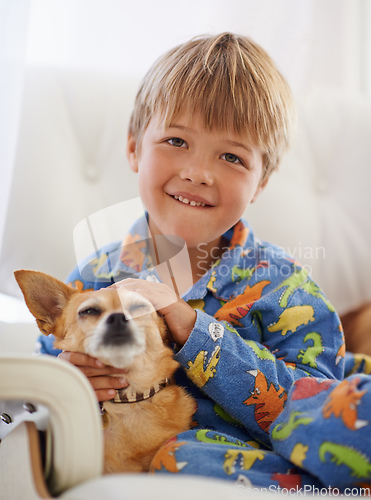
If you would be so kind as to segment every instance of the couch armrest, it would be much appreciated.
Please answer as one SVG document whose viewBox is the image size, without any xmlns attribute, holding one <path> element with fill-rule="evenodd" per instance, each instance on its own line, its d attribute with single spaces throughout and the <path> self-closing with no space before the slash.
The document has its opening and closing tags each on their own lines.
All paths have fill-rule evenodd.
<svg viewBox="0 0 371 500">
<path fill-rule="evenodd" d="M 50 425 L 53 441 L 52 468 L 50 486 L 52 493 L 56 494 L 83 482 L 101 475 L 103 468 L 103 440 L 101 426 L 101 420 L 95 395 L 88 381 L 78 369 L 68 363 L 50 356 L 36 356 L 25 354 L 0 353 L 0 399 L 9 401 L 24 400 L 42 404 L 50 410 Z M 1 482 L 6 482 L 8 477 L 1 477 Z M 14 463 L 15 469 L 18 464 Z"/>
</svg>

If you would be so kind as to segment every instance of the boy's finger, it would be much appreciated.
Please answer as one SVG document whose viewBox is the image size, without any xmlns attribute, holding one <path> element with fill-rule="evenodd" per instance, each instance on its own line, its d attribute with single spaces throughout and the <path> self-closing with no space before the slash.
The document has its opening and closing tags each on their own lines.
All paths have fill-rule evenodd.
<svg viewBox="0 0 371 500">
<path fill-rule="evenodd" d="M 98 401 L 101 402 L 107 401 L 113 398 L 114 398 L 116 391 L 112 389 L 106 390 L 108 389 L 105 389 L 101 390 L 96 390 L 95 393 Z"/>
<path fill-rule="evenodd" d="M 91 378 L 89 379 L 95 392 L 97 398 L 99 402 L 107 401 L 115 397 L 116 393 L 116 389 L 121 389 L 126 387 L 130 384 L 123 378 L 111 377 L 97 377 L 95 378 Z"/>
<path fill-rule="evenodd" d="M 90 382 L 94 390 L 101 390 L 120 389 L 128 387 L 129 384 L 126 378 L 122 377 L 102 376 L 104 377 L 93 377 L 89 379 Z"/>
<path fill-rule="evenodd" d="M 105 366 L 102 362 L 95 358 L 83 353 L 75 352 L 64 351 L 58 355 L 58 358 L 68 361 L 76 366 L 86 366 L 98 368 L 102 368 Z"/>
<path fill-rule="evenodd" d="M 123 374 L 127 373 L 127 369 L 119 369 L 114 367 L 106 366 L 102 367 L 104 368 L 99 368 L 88 366 L 78 366 L 79 369 L 89 378 L 94 377 L 109 376 L 119 374 Z"/>
<path fill-rule="evenodd" d="M 83 353 L 64 351 L 57 357 L 66 360 L 78 367 L 83 371 L 85 375 L 89 377 L 94 376 L 120 374 L 126 373 L 128 371 L 125 369 L 121 369 L 106 365 L 97 359 L 93 357 Z"/>
</svg>

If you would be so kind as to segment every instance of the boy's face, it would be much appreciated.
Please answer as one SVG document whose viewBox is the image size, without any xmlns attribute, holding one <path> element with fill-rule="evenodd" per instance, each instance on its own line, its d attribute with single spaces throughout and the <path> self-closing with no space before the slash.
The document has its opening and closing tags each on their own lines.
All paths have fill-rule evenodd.
<svg viewBox="0 0 371 500">
<path fill-rule="evenodd" d="M 261 183 L 263 161 L 261 152 L 248 138 L 235 133 L 229 133 L 214 129 L 210 130 L 205 127 L 201 118 L 198 114 L 191 115 L 184 113 L 177 116 L 167 128 L 155 115 L 151 120 L 143 136 L 139 154 L 136 149 L 137 144 L 133 136 L 129 137 L 127 152 L 131 169 L 139 173 L 139 187 L 142 200 L 149 214 L 149 226 L 152 234 L 174 235 L 182 237 L 190 250 L 203 243 L 218 247 L 221 243 L 221 236 L 239 220 L 247 207 L 266 185 Z"/>
</svg>

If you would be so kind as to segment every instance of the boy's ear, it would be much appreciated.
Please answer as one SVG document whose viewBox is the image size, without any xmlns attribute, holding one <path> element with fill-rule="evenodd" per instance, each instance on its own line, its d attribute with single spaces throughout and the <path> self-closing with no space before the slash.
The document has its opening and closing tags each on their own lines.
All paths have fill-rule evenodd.
<svg viewBox="0 0 371 500">
<path fill-rule="evenodd" d="M 39 329 L 46 335 L 54 332 L 56 323 L 64 308 L 72 295 L 79 292 L 56 279 L 43 273 L 34 271 L 20 270 L 14 273 L 17 282 L 20 287 L 25 299 L 26 304 L 33 315 L 36 319 Z"/>
<path fill-rule="evenodd" d="M 133 172 L 138 172 L 138 168 L 137 147 L 137 141 L 131 133 L 130 133 L 128 137 L 126 152 L 130 167 Z"/>
<path fill-rule="evenodd" d="M 260 183 L 257 188 L 253 198 L 251 201 L 251 203 L 254 203 L 260 194 L 265 188 L 268 182 L 269 178 L 268 176 L 264 181 L 260 182 Z"/>
</svg>

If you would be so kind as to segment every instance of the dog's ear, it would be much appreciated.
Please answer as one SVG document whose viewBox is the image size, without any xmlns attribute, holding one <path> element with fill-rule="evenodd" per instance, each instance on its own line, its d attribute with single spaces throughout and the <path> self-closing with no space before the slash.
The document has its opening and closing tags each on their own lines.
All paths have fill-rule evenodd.
<svg viewBox="0 0 371 500">
<path fill-rule="evenodd" d="M 55 324 L 72 295 L 79 292 L 56 279 L 46 274 L 37 271 L 19 270 L 14 273 L 17 282 L 24 296 L 27 305 L 30 311 L 36 319 L 39 329 L 46 335 L 54 332 Z"/>
</svg>

